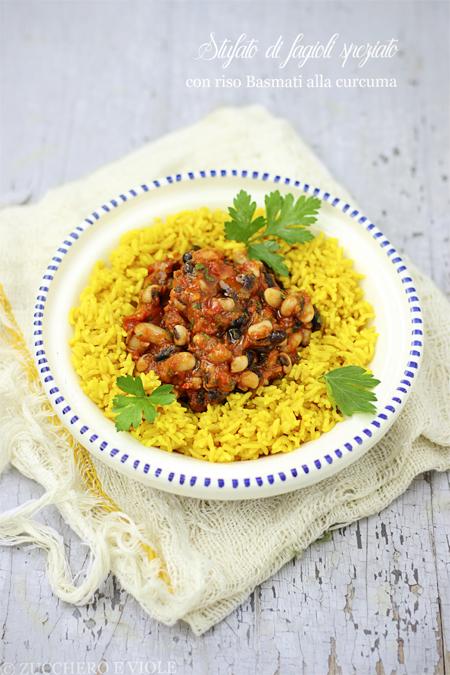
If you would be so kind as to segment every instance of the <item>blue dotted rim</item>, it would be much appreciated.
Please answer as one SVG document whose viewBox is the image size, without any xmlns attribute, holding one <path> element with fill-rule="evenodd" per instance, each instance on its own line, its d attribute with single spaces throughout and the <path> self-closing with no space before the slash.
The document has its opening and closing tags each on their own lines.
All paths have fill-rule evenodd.
<svg viewBox="0 0 450 675">
<path fill-rule="evenodd" d="M 122 465 L 126 464 L 136 471 L 168 483 L 194 487 L 201 482 L 205 488 L 212 487 L 237 489 L 241 486 L 246 488 L 292 482 L 301 475 L 319 471 L 325 466 L 333 464 L 362 444 L 382 427 L 388 427 L 405 402 L 418 371 L 423 350 L 423 323 L 421 306 L 413 280 L 401 256 L 379 229 L 357 210 L 339 198 L 301 181 L 264 172 L 230 169 L 215 170 L 211 169 L 172 175 L 132 189 L 102 205 L 71 232 L 58 248 L 46 269 L 39 288 L 33 319 L 34 357 L 42 381 L 53 406 L 61 418 L 67 418 L 67 426 L 86 438 L 86 445 L 102 455 L 107 454 Z M 282 185 L 295 187 L 328 203 L 354 219 L 371 234 L 394 266 L 400 278 L 410 309 L 411 338 L 409 356 L 401 379 L 384 409 L 380 412 L 361 429 L 360 433 L 341 446 L 316 459 L 311 464 L 299 464 L 286 471 L 247 478 L 210 478 L 173 472 L 132 457 L 131 452 L 112 446 L 81 420 L 58 386 L 47 362 L 43 332 L 43 319 L 50 286 L 62 262 L 85 230 L 94 225 L 105 214 L 144 193 L 164 187 L 177 182 L 226 177 L 234 177 L 266 181 Z"/>
</svg>

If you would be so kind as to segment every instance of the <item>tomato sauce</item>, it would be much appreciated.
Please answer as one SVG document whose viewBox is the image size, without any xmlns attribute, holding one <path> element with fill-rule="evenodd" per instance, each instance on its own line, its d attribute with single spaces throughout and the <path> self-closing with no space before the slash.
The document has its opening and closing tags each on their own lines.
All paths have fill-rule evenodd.
<svg viewBox="0 0 450 675">
<path fill-rule="evenodd" d="M 320 318 L 307 293 L 286 291 L 270 270 L 262 262 L 250 259 L 240 252 L 228 256 L 212 247 L 190 251 L 179 257 L 156 263 L 149 267 L 136 311 L 122 320 L 127 334 L 127 348 L 134 360 L 136 373 L 155 371 L 162 382 L 172 384 L 179 399 L 196 412 L 205 410 L 208 404 L 223 403 L 231 392 L 254 390 L 284 376 L 299 359 L 299 350 L 309 343 L 311 331 L 319 327 Z"/>
</svg>

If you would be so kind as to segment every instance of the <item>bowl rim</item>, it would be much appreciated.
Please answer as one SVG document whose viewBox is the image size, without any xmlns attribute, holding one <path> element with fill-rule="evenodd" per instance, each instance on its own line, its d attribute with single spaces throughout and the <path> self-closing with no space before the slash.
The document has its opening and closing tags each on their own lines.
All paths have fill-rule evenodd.
<svg viewBox="0 0 450 675">
<path fill-rule="evenodd" d="M 195 496 L 223 499 L 249 498 L 267 495 L 267 488 L 273 494 L 290 491 L 303 486 L 298 484 L 308 473 L 308 484 L 327 478 L 325 468 L 339 462 L 339 470 L 359 458 L 360 453 L 352 452 L 365 444 L 367 450 L 385 434 L 405 404 L 418 373 L 422 359 L 424 336 L 422 310 L 413 279 L 404 260 L 383 233 L 363 214 L 344 200 L 308 183 L 268 172 L 242 169 L 212 169 L 185 172 L 166 176 L 130 189 L 98 207 L 68 234 L 56 250 L 41 279 L 33 315 L 33 356 L 41 381 L 53 408 L 63 423 L 88 450 L 117 469 L 121 468 L 134 478 L 149 483 L 162 490 Z M 400 278 L 409 305 L 411 336 L 408 359 L 403 370 L 403 376 L 394 389 L 387 405 L 371 419 L 365 422 L 360 432 L 333 450 L 327 451 L 312 462 L 293 462 L 289 470 L 273 471 L 246 478 L 233 476 L 227 467 L 222 477 L 197 476 L 198 462 L 210 467 L 212 463 L 183 455 L 185 459 L 192 460 L 193 474 L 170 471 L 131 456 L 132 452 L 116 443 L 112 444 L 99 436 L 80 416 L 67 399 L 49 365 L 44 338 L 44 316 L 50 287 L 61 265 L 82 234 L 112 210 L 145 193 L 180 182 L 226 177 L 260 180 L 282 186 L 291 186 L 328 203 L 355 221 L 369 233 L 390 260 Z M 234 462 L 218 466 L 233 466 Z M 201 496 L 195 493 L 201 488 Z M 262 461 L 266 458 L 246 462 Z"/>
</svg>

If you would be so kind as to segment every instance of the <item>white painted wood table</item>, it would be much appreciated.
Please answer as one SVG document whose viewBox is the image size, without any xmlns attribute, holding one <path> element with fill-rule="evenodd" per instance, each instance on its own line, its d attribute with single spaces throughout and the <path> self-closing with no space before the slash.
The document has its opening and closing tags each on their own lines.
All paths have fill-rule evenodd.
<svg viewBox="0 0 450 675">
<path fill-rule="evenodd" d="M 244 2 L 16 2 L 3 0 L 0 6 L 0 59 L 1 136 L 0 201 L 20 203 L 38 199 L 49 188 L 81 175 L 163 133 L 196 119 L 219 104 L 262 103 L 292 122 L 384 231 L 448 294 L 450 264 L 448 174 L 449 142 L 449 3 L 443 2 L 354 3 Z M 110 578 L 89 606 L 74 609 L 53 597 L 46 579 L 44 556 L 36 550 L 0 549 L 0 674 L 47 672 L 75 674 L 94 672 L 134 673 L 171 672 L 202 674 L 231 673 L 289 674 L 445 673 L 450 661 L 449 476 L 433 474 L 418 478 L 403 496 L 384 511 L 334 534 L 330 540 L 314 544 L 301 560 L 293 561 L 254 591 L 247 602 L 207 635 L 196 639 L 184 625 L 167 628 L 154 622 Z M 266 43 L 282 34 L 291 38 L 303 31 L 312 42 L 338 32 L 347 40 L 360 41 L 399 38 L 402 51 L 392 60 L 374 65 L 370 73 L 398 78 L 397 89 L 288 90 L 266 89 L 186 89 L 185 78 L 218 74 L 217 65 L 193 60 L 197 47 L 211 32 L 236 38 L 242 30 Z M 40 488 L 9 470 L 0 480 L 0 511 L 40 494 Z M 86 548 L 73 536 L 55 511 L 42 516 L 63 533 L 73 570 L 77 570 L 86 558 Z M 230 66 L 230 75 L 277 76 L 272 66 L 261 61 Z M 325 64 L 324 71 L 337 73 L 338 65 Z"/>
</svg>

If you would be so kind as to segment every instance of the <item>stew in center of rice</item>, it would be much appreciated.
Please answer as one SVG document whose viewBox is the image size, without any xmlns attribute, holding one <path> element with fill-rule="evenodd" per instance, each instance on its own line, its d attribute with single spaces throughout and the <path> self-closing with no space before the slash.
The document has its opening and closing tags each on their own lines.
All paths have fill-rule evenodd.
<svg viewBox="0 0 450 675">
<path fill-rule="evenodd" d="M 161 382 L 172 384 L 179 400 L 196 412 L 205 411 L 208 404 L 222 404 L 231 392 L 254 390 L 284 376 L 299 359 L 299 350 L 309 344 L 311 332 L 320 326 L 320 318 L 308 294 L 302 291 L 285 291 L 282 284 L 262 261 L 251 260 L 240 252 L 230 257 L 212 247 L 188 251 L 182 256 L 154 263 L 149 268 L 135 313 L 122 319 L 127 335 L 127 349 L 134 360 L 136 373 L 156 372 Z"/>
</svg>

